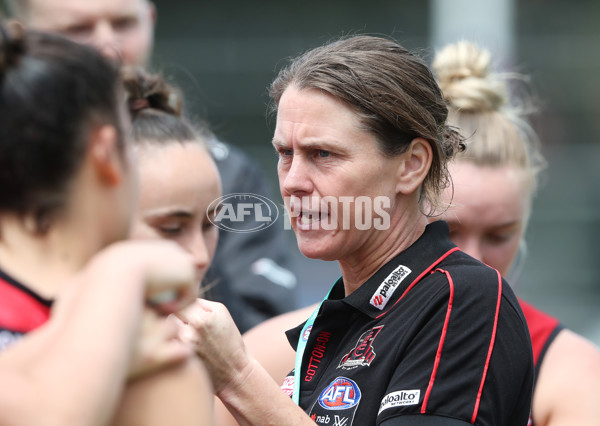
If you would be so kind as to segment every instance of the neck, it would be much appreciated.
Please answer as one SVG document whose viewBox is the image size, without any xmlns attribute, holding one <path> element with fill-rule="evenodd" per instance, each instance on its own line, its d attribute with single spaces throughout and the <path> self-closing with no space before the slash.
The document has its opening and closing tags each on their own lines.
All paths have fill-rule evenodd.
<svg viewBox="0 0 600 426">
<path fill-rule="evenodd" d="M 64 288 L 73 274 L 77 272 L 91 256 L 101 246 L 98 236 L 94 237 L 90 232 L 82 232 L 84 228 L 76 223 L 64 220 L 53 223 L 48 232 L 41 235 L 34 232 L 28 222 L 15 215 L 1 215 L 0 220 L 0 267 L 16 279 L 43 297 L 51 299 L 56 297 Z"/>
<path fill-rule="evenodd" d="M 427 224 L 427 219 L 417 208 L 413 211 L 405 211 L 392 216 L 389 229 L 385 231 L 374 231 L 373 237 L 359 251 L 348 258 L 339 260 L 340 267 L 344 283 L 345 295 L 348 296 L 363 284 L 384 265 L 414 243 L 423 233 Z"/>
</svg>

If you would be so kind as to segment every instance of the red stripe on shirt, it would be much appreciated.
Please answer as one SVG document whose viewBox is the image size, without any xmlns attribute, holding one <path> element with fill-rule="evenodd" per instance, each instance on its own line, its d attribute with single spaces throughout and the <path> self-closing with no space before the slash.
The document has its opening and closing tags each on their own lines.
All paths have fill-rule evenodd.
<svg viewBox="0 0 600 426">
<path fill-rule="evenodd" d="M 30 331 L 44 324 L 49 319 L 50 308 L 26 292 L 0 278 L 0 327 L 8 330 L 25 333 Z"/>
<path fill-rule="evenodd" d="M 485 364 L 480 385 L 478 392 L 473 414 L 471 419 L 471 423 L 474 424 L 477 417 L 482 393 L 484 384 L 486 377 L 495 341 L 498 320 L 501 301 L 502 289 L 502 278 L 499 272 L 496 271 L 498 278 L 498 292 L 495 316 L 491 339 Z"/>
<path fill-rule="evenodd" d="M 394 307 L 423 277 L 428 274 L 441 262 L 451 254 L 455 252 L 461 250 L 457 247 L 454 247 L 447 252 L 438 259 L 433 263 L 424 271 L 417 277 L 415 279 L 407 288 L 397 301 L 387 310 L 376 317 L 378 319 L 387 314 L 390 310 L 394 308 Z"/>
<path fill-rule="evenodd" d="M 560 324 L 557 319 L 541 311 L 519 298 L 520 305 L 525 317 L 531 338 L 534 358 L 534 365 L 537 366 L 540 360 L 540 356 L 547 346 L 548 339 L 552 337 L 553 333 Z"/>
<path fill-rule="evenodd" d="M 436 355 L 434 365 L 427 389 L 421 407 L 421 414 L 425 414 L 427 405 L 435 380 L 444 344 L 452 308 L 454 295 L 454 284 L 452 278 L 448 272 L 439 268 L 437 271 L 439 271 L 445 274 L 448 280 L 449 288 L 449 299 L 445 319 Z"/>
</svg>

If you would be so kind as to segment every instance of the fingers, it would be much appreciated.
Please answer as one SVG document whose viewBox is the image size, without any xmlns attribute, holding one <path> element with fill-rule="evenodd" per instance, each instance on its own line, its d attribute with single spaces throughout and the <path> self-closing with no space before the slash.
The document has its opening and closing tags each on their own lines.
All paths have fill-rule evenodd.
<svg viewBox="0 0 600 426">
<path fill-rule="evenodd" d="M 119 286 L 142 288 L 146 304 L 162 315 L 166 315 L 181 309 L 193 302 L 197 295 L 199 284 L 196 279 L 196 273 L 192 257 L 174 242 L 162 240 L 146 240 L 142 241 L 127 241 L 114 244 L 97 255 L 91 263 L 87 271 L 90 277 L 102 276 Z"/>
<path fill-rule="evenodd" d="M 156 313 L 146 308 L 144 312 L 140 332 L 140 338 L 134 352 L 129 378 L 136 378 L 158 370 L 181 362 L 194 355 L 194 351 L 192 346 L 184 341 L 178 339 L 179 329 L 179 324 L 171 317 L 159 317 Z"/>
</svg>

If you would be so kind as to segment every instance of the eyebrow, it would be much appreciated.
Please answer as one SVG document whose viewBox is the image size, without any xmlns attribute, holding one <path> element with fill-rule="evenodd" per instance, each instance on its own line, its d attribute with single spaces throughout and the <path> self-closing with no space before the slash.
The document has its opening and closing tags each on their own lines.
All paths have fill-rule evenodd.
<svg viewBox="0 0 600 426">
<path fill-rule="evenodd" d="M 184 219 L 192 218 L 193 214 L 189 212 L 184 210 L 177 210 L 167 208 L 163 209 L 159 209 L 148 212 L 143 216 L 148 217 L 166 216 Z"/>
<path fill-rule="evenodd" d="M 332 142 L 321 140 L 308 140 L 310 141 L 299 142 L 300 149 L 306 149 L 308 150 L 313 149 L 317 149 L 329 151 L 340 151 L 344 150 L 344 144 L 336 144 Z M 273 138 L 272 145 L 276 148 L 287 148 L 288 144 L 278 139 Z"/>
<path fill-rule="evenodd" d="M 282 141 L 278 139 L 273 138 L 271 143 L 275 148 L 279 147 L 282 148 L 286 146 L 285 142 Z"/>
<path fill-rule="evenodd" d="M 496 230 L 508 228 L 511 228 L 517 226 L 522 222 L 518 220 L 514 220 L 514 221 L 504 223 L 496 225 L 495 225 L 490 229 Z M 462 222 L 456 217 L 451 217 L 453 218 L 448 218 L 442 219 L 445 221 L 450 225 L 457 224 L 462 225 Z"/>
</svg>

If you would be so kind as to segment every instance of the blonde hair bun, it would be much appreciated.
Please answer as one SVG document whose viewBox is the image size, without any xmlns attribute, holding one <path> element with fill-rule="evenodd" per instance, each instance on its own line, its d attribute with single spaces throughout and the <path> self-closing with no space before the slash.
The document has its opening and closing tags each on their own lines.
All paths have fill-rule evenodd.
<svg viewBox="0 0 600 426">
<path fill-rule="evenodd" d="M 454 107 L 464 111 L 474 112 L 498 110 L 507 103 L 507 90 L 504 81 L 490 72 L 491 60 L 491 55 L 489 51 L 467 41 L 461 41 L 448 45 L 436 53 L 432 66 L 437 79 L 445 98 Z"/>
</svg>

